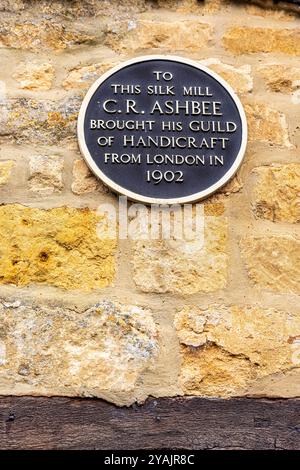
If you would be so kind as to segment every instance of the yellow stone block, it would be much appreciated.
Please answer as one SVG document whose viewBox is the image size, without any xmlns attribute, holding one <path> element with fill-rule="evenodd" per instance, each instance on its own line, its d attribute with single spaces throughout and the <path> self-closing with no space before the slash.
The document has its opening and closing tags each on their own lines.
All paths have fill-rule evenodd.
<svg viewBox="0 0 300 470">
<path fill-rule="evenodd" d="M 197 307 L 185 307 L 176 314 L 175 325 L 178 337 L 181 344 L 181 360 L 180 383 L 185 394 L 222 397 L 247 394 L 247 390 L 257 381 L 277 373 L 290 371 L 299 364 L 295 353 L 300 332 L 300 318 L 295 314 L 259 306 L 218 305 L 214 304 L 207 308 Z M 272 393 L 273 384 L 271 377 L 266 392 Z"/>
<path fill-rule="evenodd" d="M 254 171 L 258 176 L 258 181 L 254 188 L 253 203 L 253 208 L 255 215 L 259 218 L 267 219 L 275 222 L 280 221 L 292 223 L 296 223 L 300 222 L 300 164 L 290 164 L 271 166 L 266 166 L 255 168 Z"/>
<path fill-rule="evenodd" d="M 110 239 L 99 239 L 96 233 L 97 224 L 105 225 L 106 219 L 97 216 L 95 212 L 88 209 L 78 209 L 66 207 L 62 207 L 46 210 L 26 207 L 19 205 L 2 205 L 0 209 L 0 283 L 22 286 L 34 283 L 51 285 L 65 289 L 79 289 L 87 291 L 107 286 L 112 282 L 115 270 L 114 255 L 117 241 Z"/>
<path fill-rule="evenodd" d="M 277 29 L 258 27 L 234 26 L 226 32 L 223 38 L 223 43 L 226 49 L 236 54 L 261 53 L 268 53 L 272 52 L 277 53 L 282 53 L 296 56 L 300 55 L 300 29 Z"/>
</svg>

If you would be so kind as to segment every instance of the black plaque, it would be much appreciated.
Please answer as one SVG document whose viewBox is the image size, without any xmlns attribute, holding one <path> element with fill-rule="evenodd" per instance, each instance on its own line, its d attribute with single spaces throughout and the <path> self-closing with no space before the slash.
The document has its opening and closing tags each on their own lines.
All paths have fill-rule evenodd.
<svg viewBox="0 0 300 470">
<path fill-rule="evenodd" d="M 91 170 L 106 184 L 116 191 L 134 200 L 149 203 L 182 203 L 196 201 L 208 196 L 225 184 L 237 171 L 245 152 L 247 137 L 247 128 L 245 116 L 241 103 L 229 85 L 215 73 L 196 62 L 181 58 L 165 56 L 148 56 L 126 62 L 106 73 L 93 84 L 83 101 L 78 120 L 78 132 L 80 148 Z"/>
</svg>

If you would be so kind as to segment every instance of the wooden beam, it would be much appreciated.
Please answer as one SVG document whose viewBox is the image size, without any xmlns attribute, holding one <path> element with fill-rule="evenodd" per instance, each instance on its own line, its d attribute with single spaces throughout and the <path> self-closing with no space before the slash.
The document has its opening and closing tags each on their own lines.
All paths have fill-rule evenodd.
<svg viewBox="0 0 300 470">
<path fill-rule="evenodd" d="M 300 449 L 300 400 L 295 399 L 281 400 L 251 399 L 203 399 L 199 398 L 151 399 L 141 406 L 135 405 L 129 408 L 119 408 L 102 400 L 90 399 L 27 397 L 0 397 L 0 449 L 112 449 L 116 450 L 151 449 Z"/>
</svg>

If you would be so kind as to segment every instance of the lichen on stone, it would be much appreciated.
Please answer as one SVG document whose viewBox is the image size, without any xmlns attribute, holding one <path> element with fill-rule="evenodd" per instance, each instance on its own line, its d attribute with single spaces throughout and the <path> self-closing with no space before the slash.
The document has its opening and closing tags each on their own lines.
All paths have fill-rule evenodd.
<svg viewBox="0 0 300 470">
<path fill-rule="evenodd" d="M 81 312 L 63 305 L 31 305 L 28 301 L 18 304 L 1 300 L 0 305 L 0 312 L 2 320 L 1 338 L 3 345 L 3 356 L 0 368 L 0 393 L 20 395 L 25 394 L 42 395 L 91 396 L 103 397 L 124 404 L 131 404 L 135 398 L 134 391 L 142 374 L 154 361 L 159 351 L 158 340 L 158 331 L 150 310 L 136 306 L 122 304 L 108 300 L 102 300 Z"/>
</svg>

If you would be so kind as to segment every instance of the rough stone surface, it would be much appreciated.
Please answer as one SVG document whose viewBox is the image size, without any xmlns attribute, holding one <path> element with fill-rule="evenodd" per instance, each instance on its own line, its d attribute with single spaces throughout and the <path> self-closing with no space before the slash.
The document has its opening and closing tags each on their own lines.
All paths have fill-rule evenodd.
<svg viewBox="0 0 300 470">
<path fill-rule="evenodd" d="M 57 17 L 60 19 L 74 20 L 80 18 L 86 22 L 95 17 L 111 16 L 115 15 L 116 19 L 126 16 L 131 15 L 151 9 L 153 5 L 156 6 L 156 0 L 141 0 L 72 0 L 71 2 L 63 0 L 51 0 L 50 4 L 48 0 L 38 0 L 39 8 L 37 9 L 36 0 L 1 0 L 0 7 L 0 11 L 18 13 L 20 18 L 24 18 L 25 15 L 30 18 L 34 17 L 39 13 L 42 17 L 49 18 Z"/>
<path fill-rule="evenodd" d="M 277 292 L 288 293 L 300 293 L 300 240 L 292 236 L 246 236 L 241 241 L 241 251 L 249 277 L 259 288 L 266 289 Z"/>
<path fill-rule="evenodd" d="M 300 318 L 292 312 L 285 312 L 270 308 L 264 308 L 260 306 L 216 305 L 207 308 L 195 307 L 186 307 L 177 313 L 175 320 L 175 325 L 181 346 L 182 361 L 181 365 L 180 380 L 184 393 L 193 395 L 216 396 L 246 395 L 248 388 L 258 379 L 280 372 L 285 372 L 299 366 L 299 362 L 295 361 L 295 346 L 300 335 Z M 272 387 L 268 390 L 272 395 Z"/>
<path fill-rule="evenodd" d="M 262 53 L 268 53 L 272 52 L 277 53 L 282 53 L 295 56 L 300 55 L 300 29 L 275 29 L 259 27 L 235 26 L 229 29 L 225 34 L 223 38 L 223 43 L 226 49 L 235 54 Z"/>
<path fill-rule="evenodd" d="M 13 167 L 15 166 L 15 162 L 11 161 L 2 161 L 4 162 L 0 162 L 0 186 L 4 185 L 9 181 Z"/>
<path fill-rule="evenodd" d="M 218 59 L 211 58 L 201 61 L 202 64 L 208 67 L 217 73 L 225 80 L 229 83 L 236 93 L 242 94 L 251 92 L 253 88 L 253 80 L 251 74 L 251 66 L 246 64 L 240 67 L 235 67 L 231 65 L 222 62 Z"/>
<path fill-rule="evenodd" d="M 60 192 L 63 187 L 63 180 L 62 176 L 64 164 L 62 157 L 55 155 L 35 155 L 30 158 L 29 167 L 29 186 L 32 191 L 38 193 L 42 195 L 49 195 L 55 192 Z"/>
<path fill-rule="evenodd" d="M 38 23 L 20 21 L 16 23 L 2 22 L 0 25 L 0 47 L 4 47 L 27 50 L 28 49 L 52 49 L 58 51 L 60 51 L 78 44 L 93 43 L 94 37 L 86 34 L 77 30 L 70 30 L 63 24 L 46 21 L 42 21 Z"/>
<path fill-rule="evenodd" d="M 259 72 L 266 82 L 267 87 L 270 91 L 288 93 L 292 92 L 300 88 L 300 67 L 294 67 L 286 65 L 276 64 L 270 64 L 259 67 Z"/>
<path fill-rule="evenodd" d="M 276 3 L 272 0 L 254 0 L 253 4 L 254 3 L 260 4 L 260 6 L 256 5 L 248 5 L 252 2 L 245 1 L 246 4 L 245 9 L 247 14 L 254 15 L 266 18 L 274 19 L 278 20 L 291 21 L 296 17 L 291 11 L 287 11 L 288 8 L 292 8 L 294 6 L 290 3 L 286 3 L 280 2 L 278 9 Z M 285 10 L 281 9 L 282 5 L 285 5 Z"/>
<path fill-rule="evenodd" d="M 142 372 L 152 363 L 158 352 L 158 332 L 150 311 L 144 308 L 105 301 L 100 302 L 81 312 L 62 306 L 28 305 L 20 302 L 8 303 L 1 300 L 0 307 L 2 321 L 1 333 L 0 395 L 42 395 L 95 396 L 108 398 L 117 393 L 121 404 L 130 404 L 134 399 L 129 395 L 137 384 Z"/>
<path fill-rule="evenodd" d="M 227 280 L 227 263 L 228 259 L 227 248 L 227 225 L 226 218 L 222 216 L 206 215 L 204 225 L 204 245 L 200 234 L 193 240 L 183 241 L 179 239 L 143 241 L 136 241 L 134 255 L 134 279 L 138 288 L 145 292 L 188 294 L 193 294 L 199 292 L 210 292 L 225 288 Z M 220 207 L 212 205 L 212 212 L 219 211 Z"/>
<path fill-rule="evenodd" d="M 210 14 L 215 13 L 222 7 L 224 9 L 230 0 L 207 0 L 204 2 L 196 0 L 157 0 L 158 4 L 161 8 L 166 8 L 174 10 L 178 13 L 185 14 Z"/>
<path fill-rule="evenodd" d="M 268 166 L 255 168 L 255 172 L 258 176 L 258 181 L 254 190 L 254 196 L 253 209 L 256 217 L 271 220 L 275 222 L 280 221 L 292 223 L 296 223 L 300 222 L 300 164 L 285 164 L 287 165 Z"/>
<path fill-rule="evenodd" d="M 68 90 L 76 88 L 82 89 L 86 89 L 98 78 L 108 70 L 114 67 L 118 62 L 103 62 L 101 63 L 97 63 L 81 67 L 76 67 L 70 70 L 64 80 L 62 84 L 64 88 Z"/>
<path fill-rule="evenodd" d="M 48 90 L 51 88 L 54 77 L 54 68 L 51 64 L 47 63 L 40 64 L 32 63 L 27 63 L 21 65 L 18 70 L 13 76 L 16 81 L 20 83 L 20 88 L 24 89 L 33 90 Z"/>
<path fill-rule="evenodd" d="M 46 210 L 26 207 L 19 205 L 2 205 L 0 209 L 0 236 L 1 240 L 0 255 L 0 283 L 22 286 L 34 283 L 49 284 L 65 289 L 74 289 L 89 290 L 107 286 L 112 282 L 114 274 L 114 262 L 115 240 L 98 238 L 96 232 L 97 224 L 101 225 L 103 234 L 105 231 L 106 219 L 87 209 L 79 209 L 64 207 Z"/>
<path fill-rule="evenodd" d="M 222 194 L 229 195 L 233 193 L 237 193 L 238 192 L 242 189 L 243 185 L 243 184 L 238 174 L 232 178 L 228 183 L 219 190 Z"/>
<path fill-rule="evenodd" d="M 45 101 L 30 99 L 14 99 L 0 104 L 0 136 L 9 136 L 18 143 L 23 143 L 24 141 L 53 144 L 69 136 L 76 137 L 76 122 L 81 102 L 80 97 L 75 96 L 57 102 L 45 100 Z"/>
<path fill-rule="evenodd" d="M 0 0 L 0 41 L 1 74 L 0 81 L 0 312 L 0 394 L 98 396 L 121 405 L 142 401 L 148 396 L 206 395 L 223 397 L 242 394 L 261 396 L 300 397 L 300 334 L 299 330 L 300 242 L 298 234 L 300 218 L 299 130 L 300 52 L 299 15 L 284 12 L 282 1 L 272 8 L 248 7 L 259 0 L 58 0 Z M 200 227 L 195 240 L 171 236 L 144 237 L 144 230 L 155 225 L 150 219 L 140 226 L 138 211 L 151 210 L 127 201 L 129 237 L 124 239 L 121 223 L 118 247 L 115 233 L 109 233 L 109 223 L 118 211 L 118 198 L 91 173 L 79 152 L 76 127 L 78 112 L 87 89 L 101 75 L 124 60 L 150 54 L 178 55 L 192 59 L 209 67 L 226 80 L 240 97 L 246 111 L 249 133 L 247 152 L 238 173 L 222 188 L 198 205 L 204 209 L 204 246 Z M 174 213 L 171 217 L 171 230 L 176 217 Z"/>
<path fill-rule="evenodd" d="M 212 36 L 212 27 L 211 25 L 194 20 L 168 21 L 169 22 L 159 21 L 142 20 L 135 22 L 121 26 L 119 35 L 112 33 L 107 35 L 106 43 L 118 52 L 134 52 L 140 50 L 151 49 L 174 50 L 180 50 L 197 51 L 208 44 Z"/>
<path fill-rule="evenodd" d="M 80 195 L 93 192 L 98 191 L 102 193 L 106 193 L 110 190 L 103 184 L 93 175 L 84 161 L 79 159 L 74 162 L 73 169 L 73 180 L 71 188 L 74 194 Z"/>
<path fill-rule="evenodd" d="M 249 140 L 254 141 L 259 141 L 287 147 L 292 147 L 289 138 L 288 128 L 286 118 L 284 114 L 270 107 L 263 103 L 246 103 L 244 107 L 247 117 Z"/>
</svg>

